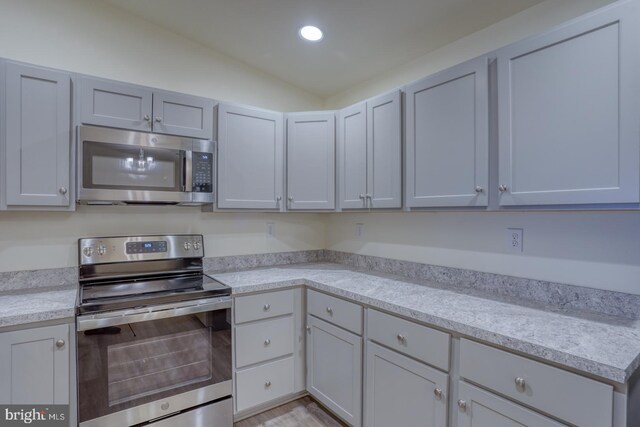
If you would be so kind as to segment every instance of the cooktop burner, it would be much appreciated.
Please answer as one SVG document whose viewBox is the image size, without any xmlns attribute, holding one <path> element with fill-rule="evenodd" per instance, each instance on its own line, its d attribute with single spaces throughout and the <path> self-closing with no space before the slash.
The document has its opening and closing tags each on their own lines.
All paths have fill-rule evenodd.
<svg viewBox="0 0 640 427">
<path fill-rule="evenodd" d="M 80 268 L 79 272 L 80 286 L 78 302 L 78 314 L 93 313 L 148 306 L 174 302 L 231 295 L 230 288 L 203 273 L 202 259 L 204 255 L 202 235 L 168 235 L 162 236 L 109 237 L 102 238 L 80 239 L 78 248 Z"/>
<path fill-rule="evenodd" d="M 231 289 L 227 286 L 206 275 L 201 275 L 195 275 L 149 279 L 88 284 L 83 284 L 80 289 L 79 302 L 79 312 L 84 313 L 104 311 L 126 308 L 131 308 L 155 304 L 217 296 L 231 295 Z"/>
</svg>

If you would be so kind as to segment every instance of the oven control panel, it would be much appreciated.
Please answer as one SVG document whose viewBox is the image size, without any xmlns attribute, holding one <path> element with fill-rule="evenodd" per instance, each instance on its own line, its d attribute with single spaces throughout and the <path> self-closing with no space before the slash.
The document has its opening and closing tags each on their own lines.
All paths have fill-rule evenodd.
<svg viewBox="0 0 640 427">
<path fill-rule="evenodd" d="M 119 262 L 139 261 L 196 257 L 200 258 L 204 256 L 203 235 L 168 235 L 164 236 L 145 236 L 92 238 L 78 239 L 79 265 L 86 265 Z"/>
</svg>

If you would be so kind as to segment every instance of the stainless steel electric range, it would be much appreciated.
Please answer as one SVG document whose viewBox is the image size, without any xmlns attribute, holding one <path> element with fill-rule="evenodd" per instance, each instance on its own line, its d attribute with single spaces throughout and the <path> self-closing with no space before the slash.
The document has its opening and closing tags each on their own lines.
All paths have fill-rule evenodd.
<svg viewBox="0 0 640 427">
<path fill-rule="evenodd" d="M 80 427 L 151 425 L 155 427 L 186 426 L 232 427 L 232 396 L 231 304 L 230 289 L 203 273 L 203 237 L 199 235 L 159 235 L 153 236 L 113 237 L 80 239 L 78 243 L 80 285 L 77 309 L 77 359 Z"/>
</svg>

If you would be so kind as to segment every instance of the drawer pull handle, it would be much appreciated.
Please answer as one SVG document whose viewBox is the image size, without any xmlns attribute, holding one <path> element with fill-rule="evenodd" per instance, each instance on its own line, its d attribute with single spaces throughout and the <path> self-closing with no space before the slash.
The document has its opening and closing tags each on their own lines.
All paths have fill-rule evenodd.
<svg viewBox="0 0 640 427">
<path fill-rule="evenodd" d="M 271 381 L 267 380 L 265 383 L 265 387 L 268 388 L 271 386 Z"/>
<path fill-rule="evenodd" d="M 270 339 L 266 339 L 264 342 L 265 347 L 266 346 L 269 346 L 271 342 L 271 340 Z"/>
<path fill-rule="evenodd" d="M 437 400 L 441 400 L 443 396 L 443 391 L 439 388 L 435 388 L 434 390 L 434 394 Z"/>
<path fill-rule="evenodd" d="M 56 342 L 56 346 L 59 348 L 60 348 L 64 347 L 65 343 L 66 342 L 62 339 L 58 339 Z"/>
<path fill-rule="evenodd" d="M 521 377 L 517 377 L 516 379 L 515 377 L 515 384 L 518 390 L 523 391 L 525 390 L 526 386 L 526 384 L 525 379 Z"/>
<path fill-rule="evenodd" d="M 331 307 L 327 307 L 326 310 L 328 314 L 329 312 L 329 315 L 333 315 L 333 311 Z"/>
<path fill-rule="evenodd" d="M 464 400 L 458 400 L 457 404 L 458 404 L 459 409 L 464 412 L 466 411 L 467 406 L 467 402 Z"/>
<path fill-rule="evenodd" d="M 266 311 L 270 310 L 270 304 L 265 304 L 263 307 L 264 311 Z"/>
<path fill-rule="evenodd" d="M 407 340 L 406 336 L 399 333 L 398 332 L 397 337 L 398 341 L 403 344 L 406 344 Z"/>
<path fill-rule="evenodd" d="M 161 407 L 162 410 L 167 410 L 169 408 L 170 404 L 167 402 L 166 402 L 162 404 Z"/>
</svg>

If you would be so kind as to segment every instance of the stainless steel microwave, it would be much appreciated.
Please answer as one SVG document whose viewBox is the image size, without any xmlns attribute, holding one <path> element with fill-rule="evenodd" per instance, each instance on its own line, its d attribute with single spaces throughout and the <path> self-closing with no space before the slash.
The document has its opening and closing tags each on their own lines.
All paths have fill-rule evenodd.
<svg viewBox="0 0 640 427">
<path fill-rule="evenodd" d="M 165 204 L 198 205 L 214 203 L 213 187 L 214 165 L 213 159 L 214 147 L 211 141 L 91 126 L 78 126 L 77 180 L 78 184 L 77 201 L 83 204 Z"/>
</svg>

